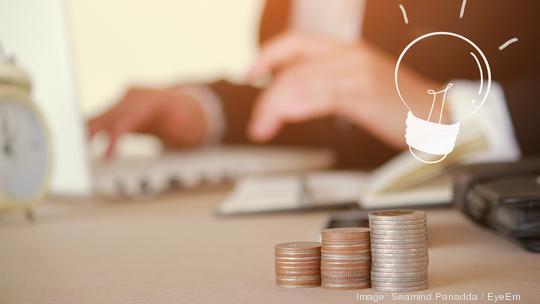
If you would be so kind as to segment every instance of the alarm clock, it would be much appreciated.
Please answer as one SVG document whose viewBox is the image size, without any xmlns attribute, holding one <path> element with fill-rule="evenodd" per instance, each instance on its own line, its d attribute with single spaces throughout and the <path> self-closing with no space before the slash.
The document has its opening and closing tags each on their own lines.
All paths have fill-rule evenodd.
<svg viewBox="0 0 540 304">
<path fill-rule="evenodd" d="M 0 52 L 0 211 L 11 209 L 23 209 L 30 212 L 33 206 L 41 201 L 46 193 L 49 185 L 51 168 L 51 141 L 44 117 L 39 109 L 31 98 L 31 81 L 27 74 L 15 64 L 15 60 L 6 56 Z"/>
</svg>

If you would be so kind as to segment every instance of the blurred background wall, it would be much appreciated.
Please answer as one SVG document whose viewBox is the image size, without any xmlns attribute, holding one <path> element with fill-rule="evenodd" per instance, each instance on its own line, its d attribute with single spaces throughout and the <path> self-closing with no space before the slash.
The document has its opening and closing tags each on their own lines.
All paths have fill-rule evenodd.
<svg viewBox="0 0 540 304">
<path fill-rule="evenodd" d="M 65 0 L 69 33 L 72 46 L 79 101 L 84 115 L 88 116 L 102 110 L 118 98 L 128 84 L 166 85 L 184 81 L 208 81 L 223 77 L 240 80 L 248 67 L 255 54 L 259 18 L 263 4 L 263 0 L 230 0 L 226 1 L 210 0 Z"/>
</svg>

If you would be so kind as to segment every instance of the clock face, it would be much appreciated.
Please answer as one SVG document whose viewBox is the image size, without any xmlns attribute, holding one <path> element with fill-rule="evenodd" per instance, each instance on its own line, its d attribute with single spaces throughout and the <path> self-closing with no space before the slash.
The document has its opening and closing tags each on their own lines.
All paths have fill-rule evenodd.
<svg viewBox="0 0 540 304">
<path fill-rule="evenodd" d="M 38 111 L 29 102 L 17 100 L 15 96 L 0 94 L 0 192 L 10 202 L 28 202 L 40 194 L 48 177 L 49 165 L 49 150 L 47 133 Z"/>
</svg>

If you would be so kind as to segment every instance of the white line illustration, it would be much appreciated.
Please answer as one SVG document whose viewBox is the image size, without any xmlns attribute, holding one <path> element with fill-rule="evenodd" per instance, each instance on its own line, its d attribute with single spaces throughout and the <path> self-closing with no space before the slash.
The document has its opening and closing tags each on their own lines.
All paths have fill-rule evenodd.
<svg viewBox="0 0 540 304">
<path fill-rule="evenodd" d="M 478 94 L 480 95 L 482 90 L 483 84 L 483 70 L 482 70 L 480 62 L 477 57 L 473 52 L 470 52 L 470 54 L 475 60 L 477 64 L 479 70 L 480 76 L 480 84 Z"/>
<path fill-rule="evenodd" d="M 444 106 L 447 92 L 453 85 L 453 83 L 449 83 L 445 89 L 438 91 L 437 92 L 432 89 L 428 89 L 427 92 L 429 95 L 433 95 L 432 103 L 429 114 L 427 120 L 428 121 L 430 121 L 436 100 L 437 95 L 443 93 L 443 97 L 441 110 L 439 119 L 439 123 L 441 123 L 443 110 L 444 110 Z"/>
<path fill-rule="evenodd" d="M 407 13 L 404 6 L 401 4 L 399 4 L 399 7 L 402 13 L 405 24 L 408 24 L 409 23 Z"/>
<path fill-rule="evenodd" d="M 463 0 L 462 3 L 460 11 L 460 16 L 459 16 L 461 20 L 463 18 L 466 5 L 467 1 L 468 0 Z"/>
<path fill-rule="evenodd" d="M 507 47 L 511 44 L 518 41 L 518 39 L 519 38 L 515 37 L 513 38 L 512 38 L 507 41 L 500 46 L 499 47 L 498 49 L 501 50 L 505 49 Z"/>
<path fill-rule="evenodd" d="M 426 94 L 433 95 L 431 107 L 427 120 L 417 117 L 405 100 L 400 89 L 399 80 L 399 71 L 400 65 L 408 51 L 416 44 L 428 38 L 436 36 L 445 36 L 458 39 L 464 41 L 470 45 L 474 50 L 469 53 L 477 64 L 479 70 L 480 82 L 478 93 L 480 96 L 480 102 L 472 101 L 475 105 L 470 113 L 461 119 L 466 119 L 472 115 L 483 105 L 487 98 L 491 87 L 491 70 L 489 64 L 485 55 L 479 47 L 469 39 L 461 35 L 451 32 L 431 32 L 418 37 L 408 44 L 403 50 L 397 60 L 394 73 L 395 86 L 399 97 L 409 111 L 407 115 L 406 123 L 405 138 L 411 154 L 414 158 L 421 162 L 428 164 L 432 164 L 440 162 L 445 159 L 448 154 L 453 151 L 460 128 L 460 121 L 452 124 L 442 124 L 442 114 L 444 109 L 447 92 L 453 87 L 452 83 L 447 84 L 445 89 L 437 91 L 433 89 L 428 89 Z M 429 121 L 432 117 L 435 103 L 438 95 L 442 94 L 441 110 L 438 123 Z M 419 151 L 439 158 L 435 160 L 425 160 L 414 152 Z M 484 77 L 486 77 L 486 85 L 484 85 Z"/>
</svg>

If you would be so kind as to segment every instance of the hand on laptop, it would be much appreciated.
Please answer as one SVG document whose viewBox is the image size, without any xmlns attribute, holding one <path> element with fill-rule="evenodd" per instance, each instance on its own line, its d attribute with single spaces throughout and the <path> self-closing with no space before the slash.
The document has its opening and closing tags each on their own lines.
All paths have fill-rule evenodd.
<svg viewBox="0 0 540 304">
<path fill-rule="evenodd" d="M 404 122 L 407 109 L 400 101 L 394 87 L 394 60 L 385 54 L 365 43 L 352 43 L 348 45 L 324 39 L 313 38 L 305 35 L 283 34 L 264 46 L 248 77 L 251 81 L 273 71 L 274 79 L 268 88 L 259 96 L 250 122 L 249 133 L 254 140 L 265 141 L 276 135 L 286 122 L 299 122 L 323 116 L 335 114 L 345 117 L 365 128 L 386 142 L 399 148 L 404 148 L 403 134 Z M 441 85 L 423 78 L 404 67 L 400 72 L 401 83 L 407 90 L 408 99 L 418 111 L 428 110 L 431 101 L 426 89 L 436 89 Z"/>
<path fill-rule="evenodd" d="M 269 86 L 258 97 L 252 114 L 248 132 L 255 141 L 267 141 L 277 134 L 285 123 L 303 121 L 329 115 L 340 115 L 365 128 L 387 143 L 399 148 L 404 148 L 403 134 L 404 122 L 407 109 L 399 100 L 394 87 L 394 59 L 365 43 L 343 43 L 332 39 L 293 33 L 286 33 L 275 38 L 265 45 L 247 77 L 251 81 L 274 72 L 274 77 Z M 110 135 L 110 143 L 106 155 L 111 156 L 118 139 L 122 134 L 132 132 L 147 133 L 159 136 L 167 145 L 177 147 L 195 146 L 203 143 L 209 132 L 205 114 L 198 101 L 178 88 L 170 89 L 133 88 L 128 91 L 118 104 L 89 122 L 90 136 L 103 130 Z M 400 81 L 404 88 L 411 107 L 415 109 L 415 113 L 428 112 L 432 99 L 427 93 L 427 89 L 437 89 L 442 85 L 422 77 L 403 66 L 400 71 Z"/>
<path fill-rule="evenodd" d="M 199 104 L 190 95 L 182 93 L 181 89 L 166 89 L 130 88 L 125 94 L 121 100 L 107 111 L 89 121 L 89 130 L 90 136 L 102 131 L 108 133 L 110 140 L 106 155 L 109 157 L 113 155 L 115 146 L 119 137 L 126 133 L 146 133 L 155 135 L 162 139 L 168 146 L 183 147 L 200 145 L 205 139 L 208 131 L 205 116 Z"/>
</svg>

